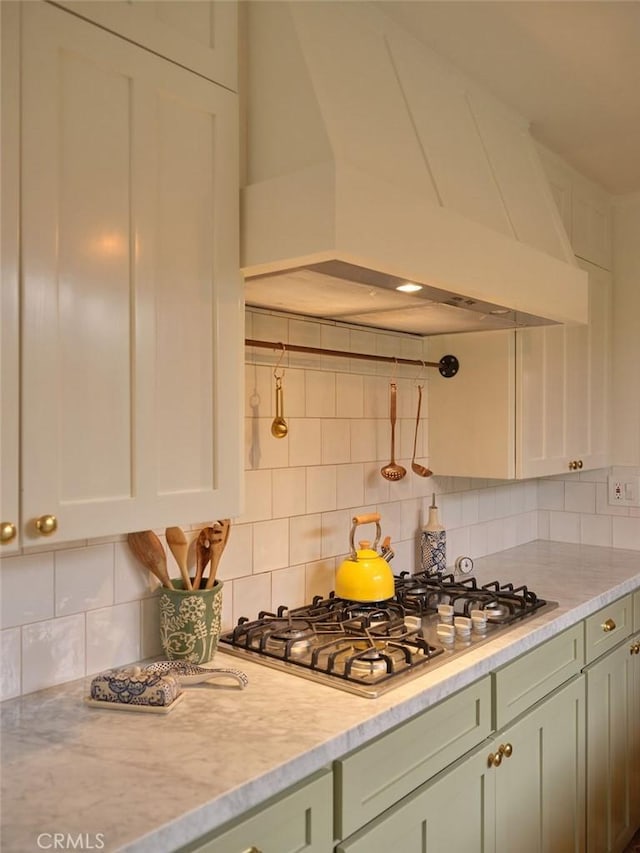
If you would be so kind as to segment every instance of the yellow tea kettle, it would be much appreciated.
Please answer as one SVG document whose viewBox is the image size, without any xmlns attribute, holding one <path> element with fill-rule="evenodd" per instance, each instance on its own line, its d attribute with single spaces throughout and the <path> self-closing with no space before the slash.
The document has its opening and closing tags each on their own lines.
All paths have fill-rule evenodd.
<svg viewBox="0 0 640 853">
<path fill-rule="evenodd" d="M 336 576 L 335 593 L 339 598 L 359 602 L 380 602 L 394 597 L 395 587 L 393 573 L 388 563 L 376 550 L 381 536 L 380 515 L 375 513 L 353 517 L 349 543 L 351 547 L 350 559 L 345 560 L 338 569 Z M 356 551 L 354 543 L 355 531 L 359 524 L 376 523 L 376 537 L 372 549 L 369 541 L 360 541 L 360 550 Z"/>
</svg>

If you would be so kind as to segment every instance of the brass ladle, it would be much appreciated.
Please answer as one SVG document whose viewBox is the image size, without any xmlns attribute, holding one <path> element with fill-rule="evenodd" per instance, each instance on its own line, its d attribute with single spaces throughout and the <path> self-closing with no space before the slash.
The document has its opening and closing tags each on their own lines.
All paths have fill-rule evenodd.
<svg viewBox="0 0 640 853">
<path fill-rule="evenodd" d="M 283 415 L 283 399 L 282 378 L 274 370 L 274 375 L 276 379 L 275 390 L 275 404 L 276 414 L 271 426 L 271 432 L 274 437 L 280 439 L 285 437 L 288 433 L 288 426 Z"/>
<path fill-rule="evenodd" d="M 397 481 L 403 478 L 407 473 L 405 468 L 395 462 L 394 453 L 395 455 L 395 436 L 396 414 L 396 407 L 397 387 L 395 383 L 391 381 L 390 386 L 390 395 L 391 393 L 390 406 L 391 436 L 391 458 L 389 463 L 382 468 L 380 472 L 383 477 L 390 481 Z"/>
<path fill-rule="evenodd" d="M 415 461 L 417 441 L 418 432 L 420 417 L 422 394 L 422 386 L 418 385 L 418 403 L 416 421 L 414 440 L 412 461 L 411 466 L 412 471 L 419 476 L 423 477 L 427 477 L 431 476 L 433 472 L 429 469 Z"/>
</svg>

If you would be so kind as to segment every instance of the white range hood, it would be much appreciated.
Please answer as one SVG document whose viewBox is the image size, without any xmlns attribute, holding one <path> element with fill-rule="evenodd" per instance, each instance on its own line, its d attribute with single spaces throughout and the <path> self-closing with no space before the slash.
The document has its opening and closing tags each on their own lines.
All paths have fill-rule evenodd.
<svg viewBox="0 0 640 853">
<path fill-rule="evenodd" d="M 417 41 L 369 2 L 259 2 L 243 3 L 246 20 L 246 178 L 242 196 L 242 265 L 245 276 L 247 304 L 422 335 L 545 323 L 583 323 L 587 321 L 587 275 L 578 268 L 525 122 Z M 397 285 L 408 281 L 424 286 L 416 295 L 396 291 Z"/>
</svg>

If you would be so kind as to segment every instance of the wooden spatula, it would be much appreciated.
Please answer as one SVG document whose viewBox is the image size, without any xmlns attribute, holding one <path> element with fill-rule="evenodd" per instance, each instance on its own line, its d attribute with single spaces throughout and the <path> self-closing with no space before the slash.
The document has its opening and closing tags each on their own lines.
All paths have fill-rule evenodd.
<svg viewBox="0 0 640 853">
<path fill-rule="evenodd" d="M 188 570 L 187 562 L 188 544 L 187 539 L 182 529 L 177 526 L 167 527 L 165 533 L 168 546 L 172 553 L 180 570 L 185 589 L 192 589 L 191 581 Z"/>
<path fill-rule="evenodd" d="M 210 573 L 206 583 L 206 589 L 212 588 L 215 582 L 218 565 L 228 540 L 231 524 L 230 519 L 225 519 L 217 522 L 213 529 L 218 529 L 219 533 L 213 541 Z"/>
<path fill-rule="evenodd" d="M 196 574 L 193 583 L 193 589 L 200 589 L 202 578 L 207 565 L 211 559 L 213 546 L 214 541 L 221 539 L 221 532 L 210 526 L 201 529 L 196 542 Z"/>
<path fill-rule="evenodd" d="M 167 571 L 166 555 L 162 545 L 156 534 L 151 531 L 140 531 L 142 532 L 129 533 L 127 539 L 130 548 L 138 560 L 159 579 L 162 585 L 167 588 L 174 589 Z"/>
</svg>

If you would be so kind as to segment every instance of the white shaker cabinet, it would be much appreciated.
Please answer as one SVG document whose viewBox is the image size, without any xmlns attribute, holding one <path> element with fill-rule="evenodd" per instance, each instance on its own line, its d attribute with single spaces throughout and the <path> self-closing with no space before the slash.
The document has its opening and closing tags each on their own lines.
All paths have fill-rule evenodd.
<svg viewBox="0 0 640 853">
<path fill-rule="evenodd" d="M 52 5 L 25 2 L 22 7 L 22 544 L 32 543 L 57 522 L 51 541 L 66 541 L 237 514 L 240 508 L 241 430 L 242 299 L 238 262 L 238 191 L 237 99 L 236 95 Z"/>
<path fill-rule="evenodd" d="M 451 380 L 429 382 L 429 463 L 434 472 L 441 475 L 507 479 L 536 477 L 607 466 L 608 433 L 609 355 L 611 286 L 609 273 L 585 262 L 580 263 L 589 273 L 589 321 L 588 325 L 534 327 L 520 330 L 474 333 L 432 337 L 429 342 L 429 357 L 436 361 L 449 352 L 460 359 L 460 372 Z"/>
<path fill-rule="evenodd" d="M 238 44 L 238 4 L 229 0 L 58 0 L 58 5 L 180 65 L 233 90 L 238 90 L 237 48 Z"/>
</svg>

